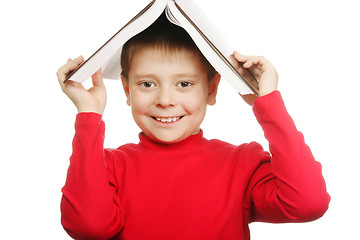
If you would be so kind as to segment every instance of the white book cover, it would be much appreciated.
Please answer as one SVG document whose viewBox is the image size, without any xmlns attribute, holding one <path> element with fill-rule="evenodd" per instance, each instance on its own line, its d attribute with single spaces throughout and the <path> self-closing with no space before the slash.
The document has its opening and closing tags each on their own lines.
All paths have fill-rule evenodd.
<svg viewBox="0 0 360 240">
<path fill-rule="evenodd" d="M 90 78 L 98 69 L 102 68 L 104 79 L 120 79 L 121 70 L 120 61 L 122 46 L 131 38 L 147 28 L 165 11 L 167 17 L 169 21 L 185 29 L 202 53 L 212 65 L 220 74 L 224 78 L 241 94 L 252 94 L 257 92 L 257 83 L 255 79 L 249 71 L 242 68 L 241 75 L 237 70 L 242 66 L 232 59 L 232 54 L 235 49 L 229 43 L 225 41 L 224 34 L 222 34 L 200 8 L 191 0 L 155 0 L 151 2 L 121 29 L 79 67 L 69 74 L 66 80 L 70 80 L 82 82 Z"/>
</svg>

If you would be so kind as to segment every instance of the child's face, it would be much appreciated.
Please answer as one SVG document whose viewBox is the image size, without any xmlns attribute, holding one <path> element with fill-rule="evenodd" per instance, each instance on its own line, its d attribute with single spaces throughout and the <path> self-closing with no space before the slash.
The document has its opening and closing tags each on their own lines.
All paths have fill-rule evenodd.
<svg viewBox="0 0 360 240">
<path fill-rule="evenodd" d="M 158 142 L 173 143 L 183 140 L 192 135 L 200 132 L 200 125 L 204 118 L 206 112 L 207 104 L 211 105 L 215 104 L 215 99 L 220 78 L 218 74 L 209 82 L 207 72 L 201 63 L 199 56 L 189 54 L 185 51 L 180 51 L 176 53 L 167 53 L 161 50 L 147 49 L 143 49 L 137 51 L 132 58 L 130 70 L 128 76 L 128 81 L 122 79 L 127 99 L 127 103 L 131 106 L 134 119 L 145 135 Z"/>
</svg>

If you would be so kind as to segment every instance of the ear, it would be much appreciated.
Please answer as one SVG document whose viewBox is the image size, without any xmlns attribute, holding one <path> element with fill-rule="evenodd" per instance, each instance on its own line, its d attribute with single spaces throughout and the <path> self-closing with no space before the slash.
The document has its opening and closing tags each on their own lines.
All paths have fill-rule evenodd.
<svg viewBox="0 0 360 240">
<path fill-rule="evenodd" d="M 214 105 L 216 103 L 216 99 L 218 87 L 221 77 L 222 76 L 218 73 L 216 73 L 214 77 L 210 80 L 209 79 L 208 94 L 208 105 Z"/>
<path fill-rule="evenodd" d="M 126 77 L 121 76 L 122 83 L 125 94 L 127 98 L 127 101 L 126 102 L 128 106 L 131 106 L 130 98 L 129 85 L 129 81 L 124 78 Z"/>
</svg>

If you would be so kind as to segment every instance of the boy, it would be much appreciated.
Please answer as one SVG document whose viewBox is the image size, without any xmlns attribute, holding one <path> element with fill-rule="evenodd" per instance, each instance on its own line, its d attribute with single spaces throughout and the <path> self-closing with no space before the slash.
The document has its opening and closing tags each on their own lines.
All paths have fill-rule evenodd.
<svg viewBox="0 0 360 240">
<path fill-rule="evenodd" d="M 260 94 L 244 99 L 253 106 L 254 113 L 268 140 L 271 154 L 265 152 L 259 144 L 252 143 L 235 146 L 219 140 L 206 140 L 200 127 L 205 115 L 207 105 L 215 104 L 220 76 L 205 59 L 185 31 L 167 22 L 163 16 L 149 28 L 125 43 L 121 58 L 123 87 L 135 121 L 142 131 L 139 135 L 140 142 L 136 144 L 127 144 L 115 149 L 104 149 L 104 123 L 101 118 L 106 105 L 106 92 L 100 70 L 93 75 L 93 87 L 87 91 L 81 84 L 70 81 L 63 83 L 65 75 L 83 61 L 82 57 L 67 62 L 57 73 L 62 89 L 74 103 L 78 110 L 75 126 L 76 133 L 73 142 L 73 150 L 61 204 L 63 226 L 70 236 L 76 239 L 181 239 L 186 240 L 197 239 L 250 239 L 248 224 L 253 221 L 274 222 L 299 222 L 315 220 L 323 215 L 327 209 L 330 198 L 327 193 L 319 162 L 315 161 L 301 134 L 286 111 L 280 94 L 277 90 L 277 72 L 265 58 L 244 56 L 234 51 L 234 58 L 252 71 L 259 81 Z"/>
</svg>

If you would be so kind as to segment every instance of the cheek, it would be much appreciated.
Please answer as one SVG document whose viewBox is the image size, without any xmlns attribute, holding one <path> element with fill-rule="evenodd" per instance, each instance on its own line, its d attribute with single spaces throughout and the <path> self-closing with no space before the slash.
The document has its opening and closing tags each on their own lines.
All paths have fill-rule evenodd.
<svg viewBox="0 0 360 240">
<path fill-rule="evenodd" d="M 143 94 L 138 94 L 135 92 L 133 92 L 130 96 L 130 102 L 133 114 L 140 113 L 144 114 L 145 113 L 147 112 L 149 108 L 151 103 L 151 99 L 145 95 Z"/>
<path fill-rule="evenodd" d="M 207 95 L 205 95 L 204 96 L 203 91 L 199 91 L 192 94 L 192 96 L 189 96 L 183 99 L 187 99 L 186 100 L 184 103 L 188 112 L 193 114 L 204 115 L 207 107 Z"/>
</svg>

